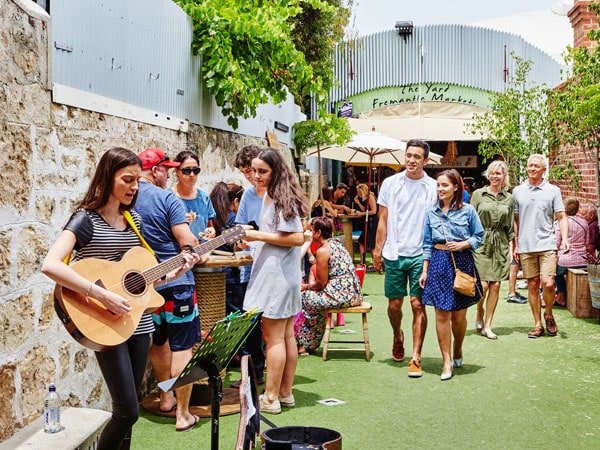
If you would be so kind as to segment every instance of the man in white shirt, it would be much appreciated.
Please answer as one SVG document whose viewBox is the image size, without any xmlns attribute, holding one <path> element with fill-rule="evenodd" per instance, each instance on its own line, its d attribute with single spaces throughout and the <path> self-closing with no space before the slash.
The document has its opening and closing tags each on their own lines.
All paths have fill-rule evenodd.
<svg viewBox="0 0 600 450">
<path fill-rule="evenodd" d="M 379 221 L 373 258 L 374 267 L 380 274 L 385 267 L 385 294 L 388 299 L 388 315 L 393 331 L 393 343 L 392 354 L 394 361 L 404 361 L 404 336 L 401 326 L 403 301 L 405 296 L 409 295 L 413 317 L 413 350 L 408 371 L 408 377 L 418 377 L 422 376 L 421 363 L 421 351 L 427 324 L 425 306 L 421 304 L 422 289 L 419 285 L 419 280 L 422 270 L 422 255 L 423 227 L 426 210 L 437 202 L 437 183 L 424 172 L 423 167 L 429 160 L 429 145 L 424 141 L 413 139 L 408 142 L 405 156 L 406 170 L 383 180 L 378 196 L 379 212 Z"/>
</svg>

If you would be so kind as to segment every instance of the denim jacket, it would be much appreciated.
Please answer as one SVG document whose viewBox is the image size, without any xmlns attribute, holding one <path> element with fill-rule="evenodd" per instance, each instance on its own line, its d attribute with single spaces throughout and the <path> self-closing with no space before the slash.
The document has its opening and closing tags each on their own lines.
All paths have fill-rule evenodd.
<svg viewBox="0 0 600 450">
<path fill-rule="evenodd" d="M 469 204 L 464 204 L 461 209 L 454 209 L 454 205 L 445 215 L 439 205 L 428 209 L 425 219 L 423 245 L 423 259 L 430 261 L 434 245 L 439 243 L 446 244 L 445 232 L 448 241 L 468 241 L 471 246 L 470 251 L 474 251 L 483 242 L 484 230 L 479 218 L 474 208 Z M 441 221 L 443 221 L 444 230 L 442 228 Z"/>
</svg>

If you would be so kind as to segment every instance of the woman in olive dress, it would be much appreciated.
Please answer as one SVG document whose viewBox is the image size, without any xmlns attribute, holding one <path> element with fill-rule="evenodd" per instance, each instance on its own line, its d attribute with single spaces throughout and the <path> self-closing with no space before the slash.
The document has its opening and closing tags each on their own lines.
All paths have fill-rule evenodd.
<svg viewBox="0 0 600 450">
<path fill-rule="evenodd" d="M 512 195 L 507 191 L 508 185 L 508 170 L 506 164 L 502 161 L 493 161 L 488 167 L 486 174 L 490 184 L 474 192 L 470 202 L 477 212 L 485 230 L 484 239 L 482 244 L 475 253 L 475 262 L 482 281 L 484 295 L 477 305 L 476 328 L 484 336 L 493 340 L 497 339 L 497 335 L 491 329 L 493 316 L 498 302 L 501 280 L 508 280 L 511 258 L 511 248 L 514 237 L 514 204 Z"/>
</svg>

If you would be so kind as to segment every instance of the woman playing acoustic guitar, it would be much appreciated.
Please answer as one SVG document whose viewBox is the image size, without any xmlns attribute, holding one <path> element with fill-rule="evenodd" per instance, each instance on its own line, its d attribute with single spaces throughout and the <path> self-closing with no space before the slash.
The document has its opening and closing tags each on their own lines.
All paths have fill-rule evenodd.
<svg viewBox="0 0 600 450">
<path fill-rule="evenodd" d="M 142 228 L 141 218 L 134 212 L 129 212 L 135 204 L 141 172 L 141 161 L 135 153 L 123 148 L 111 148 L 101 157 L 90 185 L 80 205 L 48 252 L 42 267 L 42 272 L 63 287 L 85 297 L 86 301 L 91 302 L 93 298 L 114 315 L 126 315 L 136 309 L 135 300 L 118 294 L 92 282 L 66 264 L 65 260 L 73 254 L 73 261 L 94 258 L 115 262 L 120 261 L 128 250 L 142 246 L 142 242 L 126 217 L 129 213 L 138 231 Z M 138 418 L 138 393 L 147 363 L 151 334 L 154 328 L 150 315 L 142 310 L 141 319 L 132 336 L 125 341 L 104 351 L 96 351 L 95 355 L 111 396 L 113 407 L 113 413 L 100 438 L 97 449 L 130 449 L 131 428 Z M 196 253 L 186 252 L 182 254 L 182 265 L 168 273 L 164 279 L 156 282 L 155 286 L 174 279 L 189 271 L 201 258 Z"/>
</svg>

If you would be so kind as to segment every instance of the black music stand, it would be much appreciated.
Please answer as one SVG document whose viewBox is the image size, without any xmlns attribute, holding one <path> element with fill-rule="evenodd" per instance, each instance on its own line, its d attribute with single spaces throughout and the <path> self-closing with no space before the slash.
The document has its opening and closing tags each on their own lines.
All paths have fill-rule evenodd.
<svg viewBox="0 0 600 450">
<path fill-rule="evenodd" d="M 254 328 L 259 322 L 262 312 L 254 312 L 250 311 L 243 314 L 233 313 L 215 324 L 179 377 L 173 378 L 159 383 L 159 387 L 165 392 L 192 383 L 197 380 L 208 376 L 210 385 L 212 389 L 211 412 L 211 450 L 218 450 L 220 403 L 222 399 L 222 381 L 220 373 L 230 362 Z"/>
</svg>

